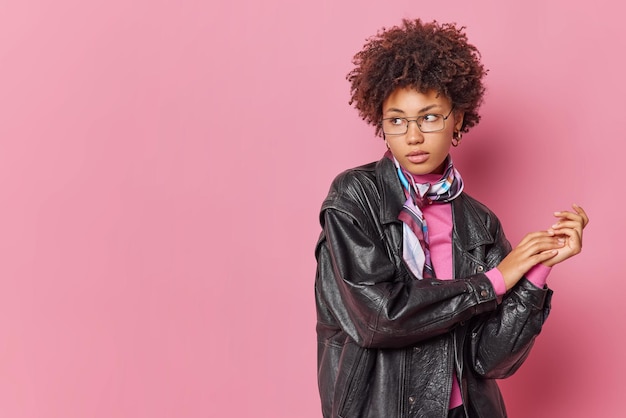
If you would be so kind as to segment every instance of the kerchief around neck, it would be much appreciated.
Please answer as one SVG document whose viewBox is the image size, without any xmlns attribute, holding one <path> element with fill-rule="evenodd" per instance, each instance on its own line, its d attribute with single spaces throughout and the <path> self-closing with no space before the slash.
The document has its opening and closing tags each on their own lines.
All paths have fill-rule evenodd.
<svg viewBox="0 0 626 418">
<path fill-rule="evenodd" d="M 463 189 L 463 182 L 459 172 L 454 167 L 451 156 L 447 157 L 443 175 L 430 174 L 420 175 L 413 175 L 402 167 L 389 150 L 386 156 L 392 159 L 396 167 L 398 177 L 405 191 L 406 201 L 398 217 L 403 223 L 403 257 L 414 274 L 419 279 L 436 277 L 431 263 L 428 236 L 428 228 L 422 212 L 424 205 L 435 203 L 448 203 L 460 195 Z"/>
</svg>

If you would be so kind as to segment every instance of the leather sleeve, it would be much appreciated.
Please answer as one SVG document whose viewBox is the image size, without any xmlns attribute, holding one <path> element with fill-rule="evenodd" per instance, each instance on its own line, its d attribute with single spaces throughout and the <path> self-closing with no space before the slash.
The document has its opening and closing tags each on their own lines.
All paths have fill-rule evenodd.
<svg viewBox="0 0 626 418">
<path fill-rule="evenodd" d="M 321 220 L 323 231 L 316 250 L 318 265 L 316 281 L 316 291 L 318 302 L 318 331 L 328 325 L 328 332 L 332 332 L 332 324 L 336 324 L 361 346 L 372 348 L 395 348 L 412 345 L 428 338 L 448 332 L 459 322 L 468 320 L 476 315 L 496 309 L 497 303 L 493 287 L 484 274 L 478 274 L 461 280 L 447 281 L 432 279 L 416 280 L 403 263 L 398 267 L 393 261 L 393 256 L 375 226 L 368 221 L 371 217 L 356 203 L 349 207 L 344 203 L 341 208 L 328 208 L 322 211 Z"/>
<path fill-rule="evenodd" d="M 473 319 L 470 336 L 470 365 L 477 374 L 486 378 L 505 378 L 513 374 L 521 365 L 527 357 L 536 337 L 540 332 L 550 310 L 551 290 L 538 288 L 523 277 L 503 298 L 501 303 L 494 312 Z M 511 248 L 500 228 L 496 247 L 505 248 Z M 497 248 L 493 251 L 501 252 Z"/>
</svg>

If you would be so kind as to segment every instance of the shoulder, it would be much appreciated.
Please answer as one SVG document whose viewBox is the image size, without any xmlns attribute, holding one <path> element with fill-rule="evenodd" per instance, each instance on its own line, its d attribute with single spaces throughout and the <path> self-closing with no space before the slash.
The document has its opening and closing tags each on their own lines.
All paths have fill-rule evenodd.
<svg viewBox="0 0 626 418">
<path fill-rule="evenodd" d="M 322 210 L 332 208 L 339 209 L 356 204 L 364 199 L 369 200 L 378 196 L 377 187 L 376 172 L 377 162 L 372 162 L 367 164 L 352 168 L 344 171 L 335 177 L 331 184 L 330 189 L 322 205 Z"/>
</svg>

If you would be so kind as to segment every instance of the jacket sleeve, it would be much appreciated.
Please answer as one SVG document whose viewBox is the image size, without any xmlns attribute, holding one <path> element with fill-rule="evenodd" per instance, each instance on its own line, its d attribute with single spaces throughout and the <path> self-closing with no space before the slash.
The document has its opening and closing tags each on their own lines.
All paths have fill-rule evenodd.
<svg viewBox="0 0 626 418">
<path fill-rule="evenodd" d="M 458 323 L 469 319 L 476 315 L 496 309 L 496 296 L 490 283 L 483 273 L 459 280 L 447 281 L 432 279 L 416 280 L 403 263 L 394 263 L 393 252 L 384 241 L 383 234 L 378 232 L 361 205 L 355 203 L 351 205 L 324 209 L 321 215 L 322 233 L 316 249 L 317 262 L 316 293 L 318 308 L 318 328 L 327 326 L 330 333 L 334 325 L 347 333 L 358 345 L 370 348 L 396 348 L 411 345 L 428 338 L 448 332 Z"/>
<path fill-rule="evenodd" d="M 518 369 L 528 356 L 536 337 L 541 331 L 543 325 L 550 311 L 552 291 L 546 288 L 542 289 L 537 287 L 523 277 L 503 298 L 501 303 L 495 311 L 472 319 L 472 329 L 470 335 L 470 359 L 473 370 L 479 375 L 486 378 L 505 378 L 511 375 Z M 506 248 L 508 253 L 510 246 L 503 233 L 498 222 L 498 231 L 495 252 L 501 252 L 501 248 Z"/>
</svg>

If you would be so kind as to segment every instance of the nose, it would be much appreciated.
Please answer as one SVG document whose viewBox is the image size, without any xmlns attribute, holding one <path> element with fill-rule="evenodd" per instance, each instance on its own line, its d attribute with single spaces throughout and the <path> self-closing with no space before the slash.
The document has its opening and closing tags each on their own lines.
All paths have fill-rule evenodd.
<svg viewBox="0 0 626 418">
<path fill-rule="evenodd" d="M 422 143 L 424 139 L 423 135 L 418 126 L 417 120 L 408 120 L 407 141 L 409 144 L 413 144 Z"/>
</svg>

